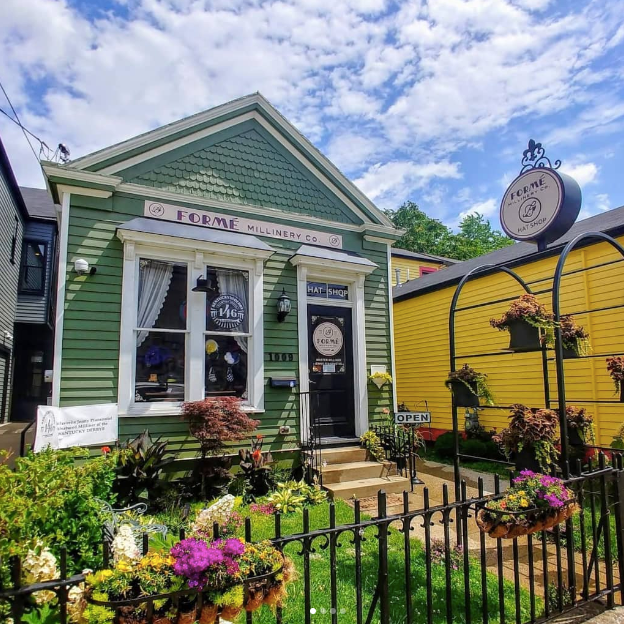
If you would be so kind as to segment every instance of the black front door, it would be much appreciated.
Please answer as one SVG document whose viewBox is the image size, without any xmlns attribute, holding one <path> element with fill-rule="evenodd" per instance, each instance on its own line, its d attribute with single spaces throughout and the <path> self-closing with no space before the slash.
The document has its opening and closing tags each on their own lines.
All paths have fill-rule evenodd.
<svg viewBox="0 0 624 624">
<path fill-rule="evenodd" d="M 354 437 L 355 431 L 354 386 L 352 326 L 352 312 L 350 308 L 313 305 L 308 305 L 309 378 L 310 382 L 310 414 L 311 422 L 318 425 L 321 437 Z"/>
</svg>

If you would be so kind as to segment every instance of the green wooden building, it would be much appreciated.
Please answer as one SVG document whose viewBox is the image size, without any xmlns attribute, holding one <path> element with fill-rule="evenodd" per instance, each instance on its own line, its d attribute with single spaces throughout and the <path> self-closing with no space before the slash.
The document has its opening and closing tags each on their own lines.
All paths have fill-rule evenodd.
<svg viewBox="0 0 624 624">
<path fill-rule="evenodd" d="M 145 429 L 170 439 L 173 449 L 194 451 L 193 441 L 179 415 L 181 401 L 236 395 L 261 423 L 260 430 L 273 451 L 297 448 L 307 437 L 311 418 L 320 423 L 322 435 L 329 442 L 344 442 L 362 434 L 376 417 L 393 406 L 392 385 L 379 389 L 367 380 L 373 366 L 392 373 L 391 301 L 389 271 L 390 247 L 399 234 L 390 221 L 261 95 L 256 93 L 168 125 L 62 165 L 43 164 L 51 192 L 62 207 L 53 392 L 54 406 L 118 403 L 122 440 Z"/>
</svg>

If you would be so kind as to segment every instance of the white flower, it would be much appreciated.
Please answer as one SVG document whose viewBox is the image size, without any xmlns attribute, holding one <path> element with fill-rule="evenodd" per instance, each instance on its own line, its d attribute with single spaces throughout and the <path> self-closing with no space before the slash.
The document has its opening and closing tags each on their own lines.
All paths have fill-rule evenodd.
<svg viewBox="0 0 624 624">
<path fill-rule="evenodd" d="M 37 541 L 33 549 L 30 549 L 23 561 L 24 580 L 26 584 L 33 584 L 45 581 L 59 579 L 59 574 L 56 558 L 47 547 L 43 548 L 43 542 Z M 45 590 L 34 593 L 33 596 L 38 604 L 43 604 L 55 598 L 55 593 L 52 591 Z"/>
<path fill-rule="evenodd" d="M 221 526 L 226 524 L 232 514 L 235 502 L 235 497 L 231 495 L 226 495 L 207 508 L 199 512 L 196 517 L 195 521 L 191 528 L 192 533 L 207 537 L 211 537 L 214 522 Z"/>
<path fill-rule="evenodd" d="M 135 538 L 130 525 L 125 524 L 119 527 L 111 546 L 115 563 L 116 564 L 122 561 L 129 563 L 140 560 L 141 554 L 136 543 Z"/>
<path fill-rule="evenodd" d="M 84 596 L 84 584 L 79 584 L 70 588 L 68 592 L 67 612 L 71 622 L 77 624 L 83 622 L 83 613 L 87 605 Z"/>
</svg>

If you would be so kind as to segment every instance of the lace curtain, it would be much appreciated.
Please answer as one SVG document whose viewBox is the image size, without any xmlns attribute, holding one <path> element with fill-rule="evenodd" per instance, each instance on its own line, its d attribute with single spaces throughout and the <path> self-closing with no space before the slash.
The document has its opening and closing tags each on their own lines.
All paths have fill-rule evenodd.
<svg viewBox="0 0 624 624">
<path fill-rule="evenodd" d="M 216 269 L 217 279 L 220 294 L 230 294 L 235 296 L 244 304 L 245 316 L 243 323 L 235 330 L 245 333 L 249 333 L 249 316 L 248 293 L 248 279 L 247 274 L 241 271 L 222 269 Z M 236 336 L 235 339 L 240 348 L 246 353 L 248 352 L 248 338 L 244 337 Z"/>
<path fill-rule="evenodd" d="M 173 264 L 150 260 L 142 260 L 140 270 L 137 322 L 137 327 L 150 329 L 155 325 L 168 292 L 173 272 Z M 138 331 L 137 336 L 137 348 L 141 345 L 148 335 L 149 331 Z"/>
</svg>

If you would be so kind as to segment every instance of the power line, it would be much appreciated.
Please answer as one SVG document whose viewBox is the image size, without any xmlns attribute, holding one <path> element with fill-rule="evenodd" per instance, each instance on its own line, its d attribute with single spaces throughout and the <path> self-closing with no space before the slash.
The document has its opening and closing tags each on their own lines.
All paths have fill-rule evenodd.
<svg viewBox="0 0 624 624">
<path fill-rule="evenodd" d="M 48 154 L 52 151 L 47 144 L 36 135 L 23 126 L 11 116 L 11 115 L 1 108 L 0 109 L 0 113 L 4 114 L 8 119 L 39 142 L 40 145 L 47 150 L 48 150 Z"/>
<path fill-rule="evenodd" d="M 18 114 L 13 105 L 1 81 L 0 82 L 0 87 L 12 111 L 15 118 L 14 120 L 17 124 L 21 128 L 25 138 L 29 145 L 38 163 L 40 163 L 40 158 L 35 151 L 23 125 L 20 120 Z M 41 146 L 40 151 L 40 155 L 44 143 L 40 141 Z M 6 115 L 10 118 L 12 117 Z"/>
</svg>

